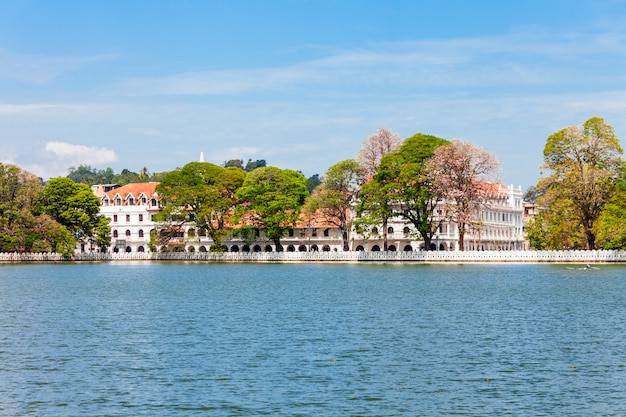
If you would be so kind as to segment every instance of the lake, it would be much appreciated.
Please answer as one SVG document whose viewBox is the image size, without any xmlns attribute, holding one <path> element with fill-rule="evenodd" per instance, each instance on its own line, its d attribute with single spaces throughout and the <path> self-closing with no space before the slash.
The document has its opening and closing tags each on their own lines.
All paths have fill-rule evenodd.
<svg viewBox="0 0 626 417">
<path fill-rule="evenodd" d="M 0 416 L 443 416 L 447 415 L 626 416 L 626 265 L 599 265 L 588 271 L 577 266 L 536 264 L 430 265 L 130 263 L 0 265 Z"/>
</svg>

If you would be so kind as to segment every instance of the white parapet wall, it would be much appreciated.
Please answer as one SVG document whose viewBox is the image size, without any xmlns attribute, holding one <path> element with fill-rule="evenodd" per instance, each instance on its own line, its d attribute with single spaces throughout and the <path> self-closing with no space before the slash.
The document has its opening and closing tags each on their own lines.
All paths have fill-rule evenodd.
<svg viewBox="0 0 626 417">
<path fill-rule="evenodd" d="M 66 261 L 85 262 L 130 261 L 138 260 L 167 261 L 230 262 L 373 262 L 438 263 L 446 262 L 457 263 L 495 262 L 506 263 L 626 263 L 626 251 L 610 251 L 594 250 L 590 251 L 442 251 L 398 252 L 243 252 L 235 253 L 231 252 L 218 254 L 214 253 L 176 253 L 172 252 L 162 253 L 82 253 L 73 255 L 69 260 L 60 255 L 53 253 L 0 253 L 0 262 L 8 263 L 27 262 L 57 262 Z"/>
</svg>

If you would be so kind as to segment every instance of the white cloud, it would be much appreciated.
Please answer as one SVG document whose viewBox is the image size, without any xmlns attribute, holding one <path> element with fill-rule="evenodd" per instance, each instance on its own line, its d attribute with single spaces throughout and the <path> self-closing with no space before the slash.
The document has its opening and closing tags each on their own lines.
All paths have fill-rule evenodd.
<svg viewBox="0 0 626 417">
<path fill-rule="evenodd" d="M 60 160 L 77 162 L 81 164 L 103 164 L 117 161 L 117 156 L 114 151 L 104 148 L 86 146 L 82 145 L 78 145 L 62 142 L 47 142 L 45 146 L 45 151 L 50 153 Z"/>
</svg>

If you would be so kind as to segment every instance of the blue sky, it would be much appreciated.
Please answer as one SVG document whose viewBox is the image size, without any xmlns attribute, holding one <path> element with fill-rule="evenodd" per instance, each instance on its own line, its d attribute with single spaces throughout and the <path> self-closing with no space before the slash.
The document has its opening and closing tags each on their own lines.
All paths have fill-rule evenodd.
<svg viewBox="0 0 626 417">
<path fill-rule="evenodd" d="M 229 159 L 265 159 L 270 165 L 300 170 L 307 176 L 324 171 L 339 160 L 356 157 L 363 140 L 383 126 L 405 138 L 421 132 L 445 138 L 471 141 L 496 155 L 502 164 L 502 182 L 526 188 L 538 180 L 544 144 L 549 134 L 597 115 L 606 119 L 624 143 L 626 135 L 626 1 L 622 0 L 464 0 L 419 1 L 415 0 L 308 0 L 86 1 L 0 0 L 0 161 L 15 164 L 46 179 L 67 174 L 68 167 L 86 164 L 100 169 L 168 171 L 197 159 L 202 150 L 207 161 L 220 164 Z"/>
</svg>

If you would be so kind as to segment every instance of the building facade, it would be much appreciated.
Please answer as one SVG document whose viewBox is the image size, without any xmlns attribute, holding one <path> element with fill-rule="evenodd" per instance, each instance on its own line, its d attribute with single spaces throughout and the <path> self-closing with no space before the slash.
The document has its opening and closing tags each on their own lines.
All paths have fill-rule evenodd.
<svg viewBox="0 0 626 417">
<path fill-rule="evenodd" d="M 109 189 L 101 193 L 100 197 L 102 214 L 109 218 L 112 238 L 110 252 L 149 252 L 151 232 L 157 230 L 153 215 L 160 210 L 160 199 L 156 192 L 157 182 L 149 183 L 135 183 Z"/>
<path fill-rule="evenodd" d="M 158 251 L 209 252 L 213 242 L 204 230 L 197 230 L 193 222 L 177 227 L 166 242 L 161 243 L 151 242 L 151 233 L 157 233 L 158 225 L 153 216 L 160 210 L 160 199 L 156 191 L 157 183 L 138 183 L 110 189 L 100 193 L 101 213 L 109 218 L 112 232 L 111 252 L 148 252 L 151 246 Z M 525 250 L 522 193 L 521 187 L 517 188 L 495 185 L 489 200 L 483 205 L 476 220 L 466 232 L 464 250 Z M 256 230 L 247 236 L 241 236 L 234 232 L 222 242 L 223 250 L 230 252 L 264 252 L 281 251 L 298 252 L 321 251 L 343 251 L 343 233 L 330 223 L 318 220 L 304 219 L 281 240 L 281 246 L 277 248 L 275 244 L 267 239 L 263 230 Z M 386 227 L 387 251 L 418 251 L 426 249 L 416 230 L 400 218 L 390 219 Z M 370 228 L 366 233 L 350 232 L 348 238 L 350 251 L 380 251 L 384 249 L 384 232 L 379 226 Z M 450 251 L 459 250 L 459 231 L 456 224 L 444 221 L 433 238 L 430 250 Z M 442 211 L 436 208 L 435 216 Z"/>
</svg>

